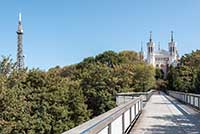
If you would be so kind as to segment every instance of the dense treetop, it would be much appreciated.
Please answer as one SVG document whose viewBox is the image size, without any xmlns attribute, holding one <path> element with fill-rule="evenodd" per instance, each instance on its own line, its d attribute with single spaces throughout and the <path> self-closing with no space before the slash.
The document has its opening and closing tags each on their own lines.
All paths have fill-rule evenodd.
<svg viewBox="0 0 200 134">
<path fill-rule="evenodd" d="M 16 70 L 16 64 L 8 57 L 3 57 L 0 61 L 0 133 L 7 134 L 18 134 L 22 133 L 33 134 L 55 134 L 63 132 L 82 123 L 115 107 L 115 94 L 119 92 L 147 91 L 153 88 L 174 90 L 199 93 L 200 85 L 200 50 L 185 55 L 181 58 L 179 67 L 170 67 L 167 81 L 163 81 L 163 72 L 158 69 L 154 69 L 152 66 L 147 64 L 139 59 L 138 53 L 131 51 L 124 51 L 117 53 L 113 51 L 107 51 L 96 56 L 86 58 L 80 63 L 68 66 L 62 67 L 57 66 L 46 71 L 43 71 L 39 69 L 32 69 Z"/>
<path fill-rule="evenodd" d="M 200 93 L 200 50 L 196 50 L 189 54 L 185 54 L 180 60 L 180 64 L 176 67 L 171 66 L 169 70 L 168 77 L 168 89 L 173 90 L 186 92 L 193 93 Z"/>
<path fill-rule="evenodd" d="M 37 69 L 31 69 L 17 70 L 15 65 L 9 57 L 2 57 L 0 64 L 0 133 L 9 133 L 16 134 L 23 133 L 34 134 L 43 133 L 47 134 L 54 133 L 54 134 L 63 132 L 84 122 L 95 116 L 103 113 L 115 107 L 115 95 L 117 92 L 138 91 L 146 91 L 153 88 L 155 82 L 154 75 L 154 71 L 153 67 L 139 60 L 137 53 L 132 51 L 123 51 L 119 53 L 111 51 L 107 51 L 94 57 L 90 57 L 86 58 L 81 62 L 77 64 L 63 67 L 62 68 L 58 66 L 50 69 L 48 71 L 44 71 Z"/>
</svg>

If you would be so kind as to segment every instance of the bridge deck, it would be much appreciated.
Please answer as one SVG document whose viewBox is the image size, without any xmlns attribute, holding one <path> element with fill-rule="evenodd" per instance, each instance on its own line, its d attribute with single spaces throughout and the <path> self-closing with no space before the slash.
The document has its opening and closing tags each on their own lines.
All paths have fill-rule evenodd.
<svg viewBox="0 0 200 134">
<path fill-rule="evenodd" d="M 154 94 L 146 105 L 140 117 L 132 129 L 130 133 L 131 134 L 164 134 L 162 133 L 169 134 L 200 134 L 200 113 L 185 105 L 179 102 L 173 98 L 164 94 L 165 93 L 160 93 L 162 94 Z"/>
</svg>

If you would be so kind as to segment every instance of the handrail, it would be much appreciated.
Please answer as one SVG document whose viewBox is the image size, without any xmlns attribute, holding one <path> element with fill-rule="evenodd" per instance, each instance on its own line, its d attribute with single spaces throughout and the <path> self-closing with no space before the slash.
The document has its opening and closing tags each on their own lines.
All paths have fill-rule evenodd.
<svg viewBox="0 0 200 134">
<path fill-rule="evenodd" d="M 116 94 L 116 103 L 118 106 L 127 102 L 135 98 L 135 97 L 142 96 L 144 102 L 147 102 L 155 91 L 156 90 L 151 90 L 147 92 L 133 92 L 119 93 Z"/>
<path fill-rule="evenodd" d="M 140 96 L 130 101 L 125 104 L 119 106 L 113 109 L 86 122 L 70 130 L 63 133 L 64 134 L 120 134 L 128 132 L 132 123 L 137 119 L 140 114 L 142 110 L 143 106 L 142 96 Z"/>
<path fill-rule="evenodd" d="M 137 94 L 135 95 L 148 94 L 154 91 L 155 90 L 151 90 L 147 92 L 127 92 L 117 93 L 117 95 L 123 95 L 128 96 L 133 94 L 133 95 Z"/>
<path fill-rule="evenodd" d="M 179 100 L 180 101 L 181 101 L 190 105 L 198 109 L 200 109 L 200 95 L 198 94 L 187 93 L 175 91 L 168 90 L 167 93 L 171 96 Z"/>
</svg>

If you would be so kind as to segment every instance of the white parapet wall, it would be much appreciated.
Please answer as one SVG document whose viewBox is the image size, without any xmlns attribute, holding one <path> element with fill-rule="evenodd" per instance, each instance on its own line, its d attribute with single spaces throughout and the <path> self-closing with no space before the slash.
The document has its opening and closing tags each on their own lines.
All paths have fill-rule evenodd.
<svg viewBox="0 0 200 134">
<path fill-rule="evenodd" d="M 143 107 L 143 101 L 142 96 L 139 96 L 139 97 L 132 99 L 128 102 L 117 107 L 107 112 L 88 121 L 70 130 L 63 133 L 64 134 L 123 134 L 127 133 L 130 129 L 132 125 L 137 119 L 142 111 Z"/>
<path fill-rule="evenodd" d="M 167 91 L 168 94 L 173 97 L 181 101 L 194 107 L 200 110 L 200 94 L 194 94 L 181 92 L 173 91 L 168 90 L 170 91 Z"/>
<path fill-rule="evenodd" d="M 117 106 L 122 105 L 120 104 L 124 104 L 135 98 L 139 96 L 142 96 L 143 101 L 146 102 L 147 102 L 152 95 L 155 91 L 156 90 L 151 90 L 147 92 L 133 92 L 121 93 L 117 93 L 116 96 L 116 102 Z"/>
</svg>

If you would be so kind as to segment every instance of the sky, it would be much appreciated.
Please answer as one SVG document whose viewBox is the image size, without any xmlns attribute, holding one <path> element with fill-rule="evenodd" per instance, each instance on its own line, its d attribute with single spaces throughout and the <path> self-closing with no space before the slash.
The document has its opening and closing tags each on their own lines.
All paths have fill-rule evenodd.
<svg viewBox="0 0 200 134">
<path fill-rule="evenodd" d="M 112 50 L 118 52 L 124 50 L 128 50 L 139 51 L 141 47 L 141 42 L 143 42 L 144 49 L 146 50 L 146 43 L 149 39 L 149 31 L 152 31 L 153 36 L 153 40 L 157 45 L 159 41 L 161 48 L 168 49 L 168 43 L 170 40 L 170 31 L 174 30 L 174 38 L 177 43 L 177 47 L 180 54 L 181 55 L 192 52 L 194 50 L 199 49 L 200 35 L 200 0 L 0 0 L 0 30 L 0 55 L 9 56 L 10 54 L 14 61 L 16 61 L 17 39 L 16 33 L 18 22 L 18 13 L 22 12 L 22 20 L 24 32 L 23 40 L 25 60 L 25 65 L 29 68 L 38 68 L 45 70 L 58 65 L 62 67 L 68 65 L 77 63 L 90 56 L 94 56 L 107 50 Z"/>
</svg>

